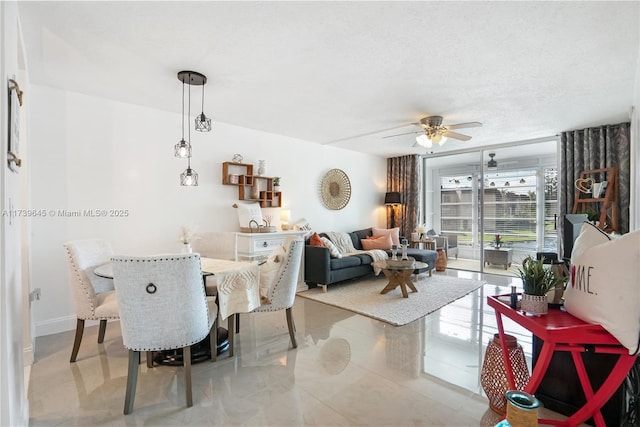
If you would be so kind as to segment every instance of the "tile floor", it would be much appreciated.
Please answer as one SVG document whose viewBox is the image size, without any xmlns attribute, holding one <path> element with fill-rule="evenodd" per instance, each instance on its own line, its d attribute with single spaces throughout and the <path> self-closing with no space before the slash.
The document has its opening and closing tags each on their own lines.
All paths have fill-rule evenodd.
<svg viewBox="0 0 640 427">
<path fill-rule="evenodd" d="M 76 363 L 68 363 L 74 331 L 36 338 L 35 364 L 31 368 L 28 393 L 31 426 L 140 426 L 144 425 L 191 426 L 226 425 L 309 426 L 493 426 L 500 420 L 489 408 L 480 383 L 480 371 L 486 345 L 496 330 L 493 310 L 485 305 L 486 295 L 508 292 L 515 277 L 484 275 L 487 285 L 430 315 L 402 327 L 397 327 L 299 297 L 295 300 L 294 313 L 299 347 L 291 349 L 284 312 L 241 315 L 241 331 L 236 340 L 236 356 L 230 360 L 225 353 L 215 363 L 207 362 L 193 365 L 193 408 L 186 408 L 182 368 L 161 366 L 150 369 L 141 363 L 133 415 L 123 416 L 123 408 L 127 366 L 127 351 L 123 347 L 118 323 L 109 323 L 104 344 L 96 344 L 97 326 L 87 327 Z M 531 336 L 506 323 L 508 331 L 517 336 L 529 358 L 531 353 Z M 480 274 L 449 269 L 444 274 L 478 279 Z"/>
</svg>

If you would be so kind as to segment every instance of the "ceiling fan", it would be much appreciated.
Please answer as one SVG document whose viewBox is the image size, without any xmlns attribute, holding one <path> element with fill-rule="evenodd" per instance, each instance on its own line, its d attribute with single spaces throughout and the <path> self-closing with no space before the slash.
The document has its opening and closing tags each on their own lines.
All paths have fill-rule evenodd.
<svg viewBox="0 0 640 427">
<path fill-rule="evenodd" d="M 423 130 L 387 136 L 382 138 L 387 138 L 411 134 L 419 134 L 416 138 L 416 144 L 430 149 L 435 144 L 442 145 L 446 142 L 447 138 L 451 138 L 463 141 L 467 141 L 472 138 L 466 135 L 450 131 L 456 129 L 477 127 L 481 127 L 483 123 L 477 122 L 471 122 L 448 125 L 442 125 L 443 120 L 443 116 L 428 116 L 421 119 L 419 123 L 413 123 L 414 125 L 421 126 Z"/>
<path fill-rule="evenodd" d="M 497 169 L 498 164 L 497 160 L 494 159 L 495 153 L 489 153 L 490 160 L 487 163 L 487 169 L 489 170 L 493 170 Z"/>
</svg>

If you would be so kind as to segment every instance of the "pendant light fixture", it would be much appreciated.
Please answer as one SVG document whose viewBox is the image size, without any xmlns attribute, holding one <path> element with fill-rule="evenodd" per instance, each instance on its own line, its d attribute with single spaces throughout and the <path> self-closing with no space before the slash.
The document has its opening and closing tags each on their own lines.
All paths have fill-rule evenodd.
<svg viewBox="0 0 640 427">
<path fill-rule="evenodd" d="M 175 148 L 175 157 L 182 158 L 186 158 L 191 157 L 191 146 L 189 142 L 185 141 L 184 136 L 184 86 L 185 84 L 183 80 L 182 89 L 182 113 L 181 117 L 182 131 L 182 137 L 179 143 L 175 145 L 174 150 Z"/>
<path fill-rule="evenodd" d="M 196 116 L 195 121 L 195 130 L 202 132 L 209 132 L 212 128 L 211 123 L 211 119 L 206 117 L 204 110 L 204 85 L 206 82 L 206 77 L 204 77 L 204 82 L 202 85 L 202 107 L 200 115 Z"/>
<path fill-rule="evenodd" d="M 189 84 L 188 99 L 188 115 L 187 124 L 191 116 L 190 112 L 191 102 L 190 94 L 192 85 L 202 85 L 206 84 L 206 76 L 200 73 L 193 71 L 180 71 L 177 76 L 179 80 L 183 82 L 183 139 L 176 145 L 175 149 L 176 157 L 186 157 L 188 160 L 188 167 L 180 176 L 180 185 L 185 186 L 198 186 L 198 175 L 196 171 L 191 168 L 190 162 L 192 151 L 190 142 L 190 126 L 188 129 L 188 141 L 184 141 L 184 84 Z M 206 118 L 202 112 L 202 116 Z M 196 118 L 196 126 L 198 122 Z M 209 120 L 209 127 L 210 125 L 210 118 Z"/>
</svg>

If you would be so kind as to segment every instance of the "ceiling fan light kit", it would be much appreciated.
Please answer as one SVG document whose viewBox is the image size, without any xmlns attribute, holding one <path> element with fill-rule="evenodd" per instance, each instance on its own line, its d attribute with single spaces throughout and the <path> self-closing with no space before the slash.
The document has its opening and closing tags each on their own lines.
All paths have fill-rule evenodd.
<svg viewBox="0 0 640 427">
<path fill-rule="evenodd" d="M 450 138 L 468 142 L 472 137 L 451 131 L 453 129 L 476 127 L 482 126 L 481 122 L 472 122 L 449 125 L 442 125 L 443 116 L 428 116 L 421 119 L 419 123 L 414 124 L 422 127 L 423 131 L 412 132 L 394 135 L 386 136 L 384 138 L 392 137 L 410 134 L 419 134 L 416 138 L 416 144 L 426 148 L 432 148 L 434 143 L 441 146 Z"/>
</svg>

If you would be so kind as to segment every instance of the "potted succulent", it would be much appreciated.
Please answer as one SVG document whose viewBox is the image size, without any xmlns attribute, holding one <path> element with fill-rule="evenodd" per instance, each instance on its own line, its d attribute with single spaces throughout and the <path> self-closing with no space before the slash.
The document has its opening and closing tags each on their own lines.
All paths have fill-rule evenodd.
<svg viewBox="0 0 640 427">
<path fill-rule="evenodd" d="M 563 278 L 557 276 L 553 269 L 544 267 L 544 257 L 536 261 L 531 256 L 527 256 L 522 263 L 522 268 L 518 268 L 518 272 L 523 284 L 523 291 L 521 307 L 522 311 L 528 313 L 538 315 L 546 314 L 548 312 L 547 293 L 556 287 L 556 285 L 563 282 Z"/>
<path fill-rule="evenodd" d="M 280 177 L 274 177 L 273 180 L 273 191 L 275 192 L 279 192 L 280 190 Z"/>
</svg>

